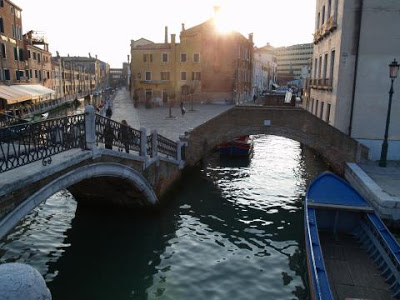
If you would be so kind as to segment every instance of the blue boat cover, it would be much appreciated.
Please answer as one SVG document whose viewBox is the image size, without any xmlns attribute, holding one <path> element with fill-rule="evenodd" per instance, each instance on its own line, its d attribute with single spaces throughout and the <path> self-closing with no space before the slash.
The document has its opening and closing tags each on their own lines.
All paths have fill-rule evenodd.
<svg viewBox="0 0 400 300">
<path fill-rule="evenodd" d="M 332 173 L 328 172 L 324 172 L 311 182 L 308 189 L 307 194 L 307 201 L 312 202 L 318 203 L 340 205 L 349 206 L 370 207 L 370 205 L 360 196 L 356 190 L 345 181 L 336 175 Z"/>
</svg>

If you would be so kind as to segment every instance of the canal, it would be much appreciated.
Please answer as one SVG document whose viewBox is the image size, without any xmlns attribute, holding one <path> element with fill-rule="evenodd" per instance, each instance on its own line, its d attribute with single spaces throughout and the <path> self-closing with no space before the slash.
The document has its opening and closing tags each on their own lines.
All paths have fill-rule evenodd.
<svg viewBox="0 0 400 300">
<path fill-rule="evenodd" d="M 254 152 L 251 159 L 237 160 L 224 159 L 215 154 L 210 158 L 207 169 L 193 168 L 186 171 L 182 179 L 158 210 L 142 210 L 125 211 L 79 206 L 67 191 L 62 191 L 54 195 L 25 218 L 8 237 L 0 242 L 0 262 L 21 262 L 29 264 L 38 269 L 46 280 L 54 299 L 310 299 L 304 247 L 303 204 L 306 188 L 311 179 L 328 168 L 313 152 L 294 141 L 281 137 L 261 135 L 254 137 Z"/>
</svg>

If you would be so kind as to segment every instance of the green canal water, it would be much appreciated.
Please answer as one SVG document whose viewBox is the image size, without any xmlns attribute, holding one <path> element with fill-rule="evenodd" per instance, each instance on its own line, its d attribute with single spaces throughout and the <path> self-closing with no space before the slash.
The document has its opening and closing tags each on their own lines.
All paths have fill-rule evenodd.
<svg viewBox="0 0 400 300">
<path fill-rule="evenodd" d="M 67 191 L 62 191 L 54 195 L 25 218 L 8 237 L 0 242 L 0 262 L 21 262 L 29 264 L 38 269 L 46 280 L 54 299 L 282 299 L 310 299 L 304 247 L 303 204 L 306 188 L 312 178 L 328 168 L 313 152 L 294 141 L 280 137 L 260 135 L 254 137 L 254 153 L 251 159 L 231 160 L 212 155 L 206 169 L 195 168 L 185 171 L 183 178 L 157 211 L 139 209 L 128 211 L 80 207 Z"/>
</svg>

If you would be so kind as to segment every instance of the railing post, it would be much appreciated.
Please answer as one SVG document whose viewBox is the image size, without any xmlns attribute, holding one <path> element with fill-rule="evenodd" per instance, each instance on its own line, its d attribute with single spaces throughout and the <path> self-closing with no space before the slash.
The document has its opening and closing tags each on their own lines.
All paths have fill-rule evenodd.
<svg viewBox="0 0 400 300">
<path fill-rule="evenodd" d="M 178 139 L 176 142 L 177 146 L 177 155 L 176 160 L 177 158 L 178 163 L 181 162 L 182 158 L 182 150 L 183 142 L 182 144 L 181 140 Z"/>
<path fill-rule="evenodd" d="M 157 156 L 158 155 L 157 142 L 157 132 L 158 131 L 154 130 L 151 132 L 152 136 L 152 140 L 151 138 L 152 146 L 152 156 L 153 158 Z"/>
<path fill-rule="evenodd" d="M 93 106 L 89 105 L 85 107 L 85 123 L 86 143 L 86 149 L 91 150 L 93 150 L 96 146 L 96 141 L 95 120 L 95 111 Z"/>
<path fill-rule="evenodd" d="M 141 134 L 140 143 L 140 156 L 146 157 L 147 153 L 147 139 L 146 128 L 141 127 L 140 130 Z"/>
</svg>

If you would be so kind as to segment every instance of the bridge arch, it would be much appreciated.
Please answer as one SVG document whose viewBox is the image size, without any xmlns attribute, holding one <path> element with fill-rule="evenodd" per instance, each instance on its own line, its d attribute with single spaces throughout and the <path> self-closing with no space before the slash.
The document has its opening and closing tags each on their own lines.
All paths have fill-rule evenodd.
<svg viewBox="0 0 400 300">
<path fill-rule="evenodd" d="M 186 150 L 186 162 L 189 166 L 195 164 L 204 157 L 214 148 L 221 143 L 225 142 L 242 135 L 251 135 L 262 134 L 282 136 L 299 142 L 318 152 L 335 171 L 340 174 L 344 172 L 344 166 L 346 162 L 353 162 L 368 158 L 368 149 L 347 135 L 301 108 L 285 107 L 235 106 L 196 128 L 190 132 L 186 139 L 188 146 Z"/>
<path fill-rule="evenodd" d="M 56 178 L 31 195 L 1 219 L 0 224 L 0 238 L 4 236 L 13 228 L 30 212 L 39 205 L 45 201 L 51 196 L 57 192 L 79 183 L 83 181 L 95 178 L 106 177 L 117 178 L 127 180 L 135 186 L 137 190 L 141 192 L 150 205 L 154 205 L 159 201 L 150 183 L 137 171 L 127 166 L 118 163 L 108 162 L 99 162 L 97 163 L 81 166 L 66 173 L 61 176 Z"/>
</svg>

